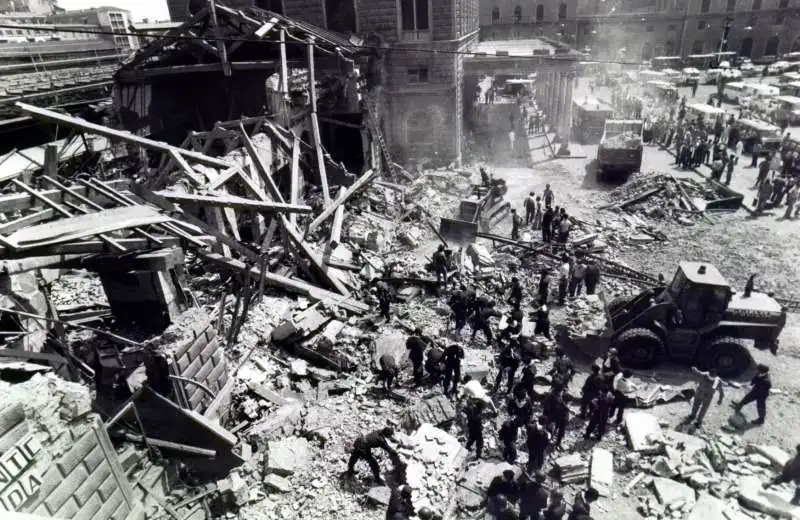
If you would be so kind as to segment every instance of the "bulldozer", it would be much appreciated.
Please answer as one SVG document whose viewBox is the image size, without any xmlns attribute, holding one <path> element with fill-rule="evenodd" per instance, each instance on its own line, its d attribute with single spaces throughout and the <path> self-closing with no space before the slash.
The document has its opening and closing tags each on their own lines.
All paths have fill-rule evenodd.
<svg viewBox="0 0 800 520">
<path fill-rule="evenodd" d="M 774 355 L 777 351 L 779 337 L 786 323 L 786 309 L 770 295 L 753 291 L 749 286 L 741 293 L 733 290 L 715 266 L 700 262 L 681 262 L 671 283 L 646 290 L 630 298 L 618 298 L 608 303 L 604 302 L 607 320 L 603 333 L 574 338 L 561 329 L 558 340 L 566 350 L 575 349 L 592 360 L 606 353 L 612 347 L 617 349 L 622 365 L 634 369 L 650 369 L 667 360 L 693 365 L 705 370 L 714 369 L 721 377 L 732 378 L 741 376 L 751 368 L 754 362 L 747 345 L 752 341 L 754 347 L 761 350 L 770 349 Z"/>
<path fill-rule="evenodd" d="M 481 185 L 472 185 L 470 198 L 461 200 L 459 205 L 458 214 L 453 218 L 442 217 L 440 222 L 439 235 L 447 239 L 462 243 L 474 241 L 478 232 L 487 232 L 494 226 L 510 214 L 510 203 L 503 198 L 508 189 L 504 180 L 486 177 Z"/>
</svg>

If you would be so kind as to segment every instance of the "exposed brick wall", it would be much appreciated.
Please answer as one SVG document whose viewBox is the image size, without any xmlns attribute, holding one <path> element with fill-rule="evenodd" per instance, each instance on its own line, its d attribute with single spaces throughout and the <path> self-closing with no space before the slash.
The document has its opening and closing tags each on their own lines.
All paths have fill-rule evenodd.
<svg viewBox="0 0 800 520">
<path fill-rule="evenodd" d="M 315 25 L 322 28 L 326 28 L 325 20 L 325 16 L 323 4 L 324 0 L 284 0 L 284 15 L 291 18 L 295 18 Z"/>
<path fill-rule="evenodd" d="M 452 85 L 455 81 L 455 71 L 454 67 L 455 55 L 448 53 L 415 52 L 411 50 L 406 51 L 400 50 L 393 50 L 388 54 L 386 62 L 387 76 L 387 85 L 389 89 L 412 89 L 416 86 L 407 82 L 407 73 L 410 68 L 426 67 L 428 71 L 428 83 L 438 85 Z"/>
<path fill-rule="evenodd" d="M 103 424 L 95 416 L 92 425 L 65 431 L 60 434 L 70 436 L 65 440 L 54 432 L 33 431 L 21 405 L 7 407 L 0 411 L 0 458 L 3 468 L 0 477 L 0 511 L 8 510 L 70 520 L 123 520 L 139 503 L 134 497 L 131 485 L 126 478 Z M 49 449 L 55 440 L 69 446 L 66 452 L 54 458 Z"/>
<path fill-rule="evenodd" d="M 195 381 L 204 385 L 216 394 L 223 388 L 228 379 L 227 363 L 215 328 L 210 318 L 196 323 L 191 328 L 191 340 L 170 350 L 171 356 L 170 370 L 175 375 Z M 201 414 L 211 402 L 211 397 L 199 387 L 191 383 L 173 380 L 173 387 L 177 394 L 178 402 Z"/>
<path fill-rule="evenodd" d="M 455 121 L 459 111 L 455 105 L 456 96 L 455 87 L 438 92 L 398 94 L 389 97 L 389 111 L 392 117 L 387 124 L 387 130 L 391 135 L 391 151 L 402 163 L 417 158 L 437 159 L 447 162 L 455 160 L 458 154 L 454 145 L 456 140 L 455 131 Z M 426 115 L 430 117 L 431 126 L 429 132 L 423 132 L 416 141 L 409 139 L 408 125 L 412 119 Z"/>
<path fill-rule="evenodd" d="M 396 0 L 359 0 L 357 7 L 357 16 L 360 33 L 365 36 L 375 33 L 379 34 L 387 43 L 392 43 L 397 41 L 398 37 L 398 4 Z"/>
<path fill-rule="evenodd" d="M 434 40 L 451 40 L 455 38 L 454 15 L 454 5 L 455 0 L 434 0 L 432 3 L 432 10 L 433 16 L 432 20 L 433 36 Z"/>
</svg>

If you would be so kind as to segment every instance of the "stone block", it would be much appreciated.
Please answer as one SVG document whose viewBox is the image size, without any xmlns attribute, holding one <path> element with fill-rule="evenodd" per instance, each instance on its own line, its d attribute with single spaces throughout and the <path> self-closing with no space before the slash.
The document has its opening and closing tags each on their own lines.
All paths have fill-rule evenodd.
<svg viewBox="0 0 800 520">
<path fill-rule="evenodd" d="M 384 486 L 377 486 L 370 488 L 366 495 L 367 499 L 374 504 L 382 506 L 388 506 L 391 495 L 391 488 Z"/>
<path fill-rule="evenodd" d="M 598 491 L 601 497 L 610 497 L 612 493 L 614 468 L 613 463 L 613 454 L 608 450 L 601 448 L 595 448 L 592 452 L 590 467 L 590 485 Z"/>
<path fill-rule="evenodd" d="M 106 464 L 101 466 L 101 467 L 89 475 L 87 479 L 83 481 L 76 491 L 74 492 L 73 497 L 77 502 L 79 506 L 82 506 L 88 502 L 92 495 L 96 494 L 97 490 L 106 479 L 111 477 L 111 470 L 110 466 Z"/>
<path fill-rule="evenodd" d="M 457 500 L 460 505 L 465 508 L 472 509 L 480 506 L 484 499 L 484 493 L 493 479 L 498 476 L 502 475 L 505 470 L 513 470 L 516 474 L 520 474 L 520 469 L 504 462 L 483 462 L 478 464 L 471 466 L 464 474 L 457 490 Z"/>
<path fill-rule="evenodd" d="M 670 479 L 659 477 L 653 477 L 653 484 L 656 495 L 660 503 L 666 507 L 681 502 L 692 504 L 696 503 L 695 491 L 690 487 Z"/>
<path fill-rule="evenodd" d="M 745 507 L 776 517 L 791 520 L 800 520 L 800 507 L 790 504 L 791 496 L 790 492 L 785 494 L 780 492 L 775 488 L 763 489 L 762 482 L 756 477 L 748 476 L 742 478 L 737 482 L 739 502 Z"/>
<path fill-rule="evenodd" d="M 263 484 L 264 482 L 265 487 L 271 491 L 282 493 L 289 493 L 292 489 L 292 485 L 290 481 L 285 478 L 280 476 L 276 474 L 268 474 L 264 479 Z"/>
<path fill-rule="evenodd" d="M 268 443 L 267 466 L 267 470 L 280 476 L 287 476 L 291 475 L 296 471 L 303 468 L 309 463 L 310 453 L 309 443 L 306 439 L 297 437 L 291 437 L 277 441 L 272 441 Z"/>
<path fill-rule="evenodd" d="M 658 421 L 658 418 L 651 414 L 644 412 L 632 410 L 625 414 L 624 422 L 631 449 L 638 452 L 652 453 L 660 450 L 661 443 L 663 439 L 661 428 Z"/>
<path fill-rule="evenodd" d="M 69 475 L 63 475 L 63 479 L 53 492 L 45 500 L 45 504 L 50 514 L 54 515 L 67 501 L 78 488 L 88 477 L 88 471 L 81 465 L 76 467 Z"/>
<path fill-rule="evenodd" d="M 750 444 L 747 447 L 747 451 L 751 453 L 756 453 L 770 460 L 774 469 L 781 469 L 791 457 L 790 454 L 780 448 L 774 446 Z"/>
<path fill-rule="evenodd" d="M 725 509 L 725 503 L 718 499 L 706 493 L 701 493 L 697 501 L 691 510 L 686 520 L 711 520 L 718 519 L 722 520 L 724 518 L 723 513 Z"/>
</svg>

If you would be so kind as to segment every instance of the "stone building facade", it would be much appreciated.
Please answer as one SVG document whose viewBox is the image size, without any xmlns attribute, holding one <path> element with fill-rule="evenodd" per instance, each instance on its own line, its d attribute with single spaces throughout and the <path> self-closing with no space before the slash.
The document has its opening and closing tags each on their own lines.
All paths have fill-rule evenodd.
<svg viewBox="0 0 800 520">
<path fill-rule="evenodd" d="M 701 54 L 724 50 L 755 58 L 800 50 L 800 0 L 580 0 L 576 2 L 565 2 L 561 0 L 544 0 L 529 2 L 518 0 L 485 0 L 481 5 L 481 37 L 488 39 L 509 39 L 547 36 L 557 38 L 580 49 L 589 50 L 597 58 L 633 61 L 658 56 Z M 730 26 L 727 41 L 720 45 L 726 21 Z"/>
</svg>

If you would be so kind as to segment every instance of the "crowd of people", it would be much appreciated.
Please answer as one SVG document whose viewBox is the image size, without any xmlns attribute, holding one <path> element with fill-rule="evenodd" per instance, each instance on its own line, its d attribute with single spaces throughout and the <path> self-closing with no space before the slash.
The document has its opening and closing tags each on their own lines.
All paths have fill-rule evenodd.
<svg viewBox="0 0 800 520">
<path fill-rule="evenodd" d="M 657 144 L 673 151 L 676 158 L 675 164 L 682 169 L 697 168 L 705 164 L 711 171 L 711 178 L 728 186 L 738 166 L 757 169 L 753 186 L 758 192 L 753 204 L 758 215 L 766 210 L 785 206 L 784 219 L 795 219 L 800 212 L 797 202 L 800 195 L 800 143 L 794 141 L 789 132 L 774 138 L 765 138 L 754 130 L 738 123 L 741 119 L 732 114 L 727 117 L 719 117 L 713 121 L 705 120 L 703 116 L 689 117 L 686 107 L 686 96 L 676 105 L 661 103 L 657 100 L 642 109 L 640 100 L 622 92 L 617 92 L 614 97 L 616 107 L 629 117 L 641 117 L 644 121 L 646 143 Z"/>
</svg>

